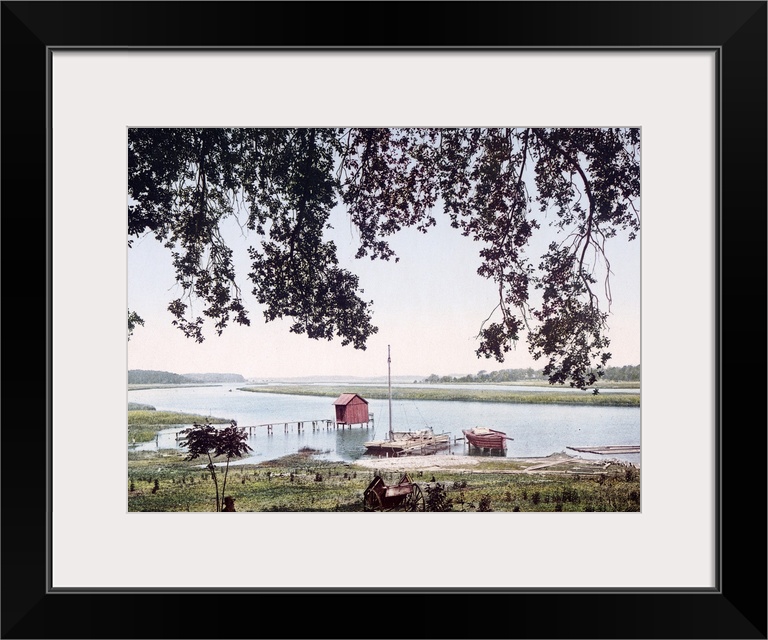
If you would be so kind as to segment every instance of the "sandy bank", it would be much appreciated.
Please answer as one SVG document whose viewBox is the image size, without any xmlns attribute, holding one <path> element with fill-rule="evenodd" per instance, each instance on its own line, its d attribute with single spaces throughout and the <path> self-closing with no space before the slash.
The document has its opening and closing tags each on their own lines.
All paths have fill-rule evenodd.
<svg viewBox="0 0 768 640">
<path fill-rule="evenodd" d="M 430 470 L 461 468 L 470 468 L 479 464 L 481 459 L 468 456 L 460 456 L 440 454 L 422 456 L 418 455 L 388 458 L 383 457 L 371 458 L 362 458 L 355 461 L 356 465 L 383 470 L 407 470 L 411 469 Z"/>
<path fill-rule="evenodd" d="M 375 458 L 369 457 L 358 459 L 354 464 L 361 466 L 382 471 L 401 470 L 425 470 L 429 471 L 450 470 L 473 470 L 484 462 L 492 462 L 497 472 L 506 472 L 502 467 L 509 466 L 508 473 L 599 473 L 611 467 L 625 467 L 631 464 L 612 459 L 598 460 L 590 460 L 559 452 L 545 457 L 514 458 L 498 457 L 476 457 L 439 454 L 422 456 L 418 455 L 390 458 Z M 639 469 L 639 464 L 633 466 Z"/>
</svg>

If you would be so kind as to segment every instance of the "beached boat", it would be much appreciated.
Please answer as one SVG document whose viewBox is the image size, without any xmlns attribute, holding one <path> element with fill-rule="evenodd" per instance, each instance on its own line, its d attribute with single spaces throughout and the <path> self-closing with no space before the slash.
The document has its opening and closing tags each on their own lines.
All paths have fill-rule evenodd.
<svg viewBox="0 0 768 640">
<path fill-rule="evenodd" d="M 365 442 L 364 446 L 367 454 L 383 456 L 396 456 L 414 454 L 430 454 L 450 446 L 450 436 L 448 432 L 435 434 L 431 428 L 426 428 L 415 431 L 392 431 L 391 380 L 390 368 L 391 358 L 388 346 L 388 381 L 389 403 L 389 430 L 386 439 Z"/>
<path fill-rule="evenodd" d="M 377 455 L 391 455 L 426 454 L 435 452 L 450 445 L 450 433 L 435 434 L 431 428 L 427 428 L 416 431 L 389 431 L 387 439 L 364 442 L 366 453 Z"/>
<path fill-rule="evenodd" d="M 470 429 L 462 430 L 469 445 L 482 449 L 497 450 L 506 450 L 506 440 L 513 440 L 513 438 L 508 437 L 505 432 L 484 427 L 477 427 Z"/>
</svg>

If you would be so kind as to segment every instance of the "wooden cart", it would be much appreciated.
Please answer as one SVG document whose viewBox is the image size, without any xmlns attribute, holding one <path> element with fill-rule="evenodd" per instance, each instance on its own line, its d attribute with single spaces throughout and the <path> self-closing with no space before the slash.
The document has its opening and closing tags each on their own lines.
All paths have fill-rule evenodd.
<svg viewBox="0 0 768 640">
<path fill-rule="evenodd" d="M 392 511 L 396 510 L 409 511 L 425 511 L 425 501 L 423 493 L 418 484 L 413 482 L 408 474 L 404 473 L 399 482 L 394 485 L 386 485 L 382 477 L 377 475 L 371 482 L 364 492 L 363 501 L 365 511 Z"/>
</svg>

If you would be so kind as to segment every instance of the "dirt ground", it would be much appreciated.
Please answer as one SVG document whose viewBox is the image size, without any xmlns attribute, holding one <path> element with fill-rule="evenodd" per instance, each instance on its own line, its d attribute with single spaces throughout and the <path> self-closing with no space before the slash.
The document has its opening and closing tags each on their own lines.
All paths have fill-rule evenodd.
<svg viewBox="0 0 768 640">
<path fill-rule="evenodd" d="M 448 454 L 416 455 L 392 458 L 362 458 L 355 461 L 356 465 L 383 471 L 400 470 L 416 470 L 435 471 L 442 470 L 483 472 L 482 463 L 488 462 L 493 463 L 493 470 L 489 469 L 486 471 L 496 473 L 547 473 L 598 474 L 610 469 L 632 466 L 639 469 L 638 465 L 610 458 L 603 460 L 589 460 L 559 452 L 545 457 L 514 458 L 457 456 Z"/>
</svg>

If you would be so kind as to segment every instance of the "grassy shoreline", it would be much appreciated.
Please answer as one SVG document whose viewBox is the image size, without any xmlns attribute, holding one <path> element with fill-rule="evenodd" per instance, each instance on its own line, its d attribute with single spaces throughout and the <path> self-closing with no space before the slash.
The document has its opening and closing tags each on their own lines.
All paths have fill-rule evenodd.
<svg viewBox="0 0 768 640">
<path fill-rule="evenodd" d="M 481 461 L 472 466 L 441 469 L 410 469 L 410 477 L 426 492 L 440 484 L 453 512 L 493 511 L 502 512 L 529 512 L 640 511 L 640 469 L 612 463 L 593 463 L 581 460 L 565 461 L 566 466 L 561 472 L 531 470 L 542 460 L 518 459 L 502 461 Z M 363 491 L 378 474 L 389 484 L 398 483 L 404 469 L 391 467 L 381 470 L 353 463 L 331 462 L 317 459 L 311 451 L 301 451 L 276 460 L 231 467 L 225 495 L 234 496 L 237 512 L 363 512 Z M 197 461 L 186 461 L 180 451 L 169 450 L 156 452 L 128 452 L 128 511 L 172 511 L 213 512 L 214 486 L 209 474 Z"/>
<path fill-rule="evenodd" d="M 174 388 L 203 387 L 209 387 L 220 386 L 220 383 L 129 383 L 127 386 L 128 391 L 135 390 L 159 389 Z"/>
<path fill-rule="evenodd" d="M 605 406 L 621 406 L 640 407 L 640 393 L 630 393 L 592 394 L 591 392 L 573 393 L 530 391 L 511 391 L 492 389 L 483 390 L 475 387 L 464 389 L 449 389 L 422 387 L 411 388 L 395 387 L 392 391 L 392 399 L 399 400 L 470 401 L 539 404 L 555 404 Z M 354 387 L 348 386 L 280 385 L 254 386 L 239 387 L 238 390 L 244 392 L 337 397 L 343 393 L 347 393 Z M 386 387 L 371 387 L 362 388 L 361 394 L 368 399 L 388 399 L 388 391 Z"/>
<path fill-rule="evenodd" d="M 196 423 L 207 422 L 211 424 L 222 424 L 229 423 L 228 419 L 204 416 L 179 412 L 159 411 L 152 409 L 128 410 L 128 436 L 129 442 L 147 442 L 154 439 L 158 431 L 175 425 L 186 426 Z"/>
</svg>

